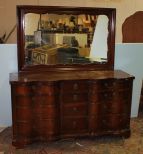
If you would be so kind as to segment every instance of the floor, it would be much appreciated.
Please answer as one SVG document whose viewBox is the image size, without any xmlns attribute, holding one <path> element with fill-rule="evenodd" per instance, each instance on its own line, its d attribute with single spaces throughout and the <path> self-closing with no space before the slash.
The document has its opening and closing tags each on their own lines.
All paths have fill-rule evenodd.
<svg viewBox="0 0 143 154">
<path fill-rule="evenodd" d="M 143 154 L 143 118 L 132 118 L 131 121 L 131 137 L 127 139 L 123 138 L 107 137 L 100 137 L 93 140 L 87 139 L 82 140 L 76 139 L 61 140 L 56 142 L 50 143 L 36 143 L 28 146 L 23 149 L 16 149 L 11 145 L 12 137 L 12 131 L 11 127 L 6 128 L 3 132 L 0 133 L 0 152 L 5 152 L 3 153 L 6 154 Z"/>
</svg>

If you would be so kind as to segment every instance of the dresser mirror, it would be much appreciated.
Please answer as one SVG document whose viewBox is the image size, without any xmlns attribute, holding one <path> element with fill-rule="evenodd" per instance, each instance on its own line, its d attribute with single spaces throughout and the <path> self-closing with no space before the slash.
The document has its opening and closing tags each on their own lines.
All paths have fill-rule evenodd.
<svg viewBox="0 0 143 154">
<path fill-rule="evenodd" d="M 18 65 L 19 71 L 37 71 L 41 70 L 45 71 L 62 70 L 110 70 L 114 68 L 114 58 L 115 36 L 115 16 L 116 10 L 111 8 L 100 8 L 78 7 L 67 7 L 45 6 L 17 6 L 17 14 L 18 26 L 17 30 L 18 38 Z"/>
</svg>

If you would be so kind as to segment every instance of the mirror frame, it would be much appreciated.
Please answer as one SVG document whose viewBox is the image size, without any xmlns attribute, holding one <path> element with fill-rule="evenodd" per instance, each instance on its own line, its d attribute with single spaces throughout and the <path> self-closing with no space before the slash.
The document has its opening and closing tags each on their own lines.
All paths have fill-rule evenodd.
<svg viewBox="0 0 143 154">
<path fill-rule="evenodd" d="M 99 70 L 113 70 L 114 68 L 114 62 L 115 42 L 115 31 L 116 13 L 116 9 L 114 8 L 105 8 L 85 7 L 77 7 L 57 6 L 42 6 L 24 5 L 20 5 L 18 6 L 17 7 L 17 46 L 18 50 L 17 54 L 18 58 L 18 71 L 21 72 L 27 72 L 50 71 L 59 71 L 78 70 L 92 70 L 90 71 Z M 45 65 L 25 65 L 25 52 L 24 45 L 25 47 L 24 27 L 24 17 L 26 13 L 44 13 L 63 14 L 77 14 L 81 13 L 82 14 L 103 15 L 107 15 L 108 19 L 109 19 L 108 30 L 109 31 L 108 36 L 107 42 L 108 46 L 107 61 L 107 63 L 101 64 L 65 64 Z"/>
</svg>

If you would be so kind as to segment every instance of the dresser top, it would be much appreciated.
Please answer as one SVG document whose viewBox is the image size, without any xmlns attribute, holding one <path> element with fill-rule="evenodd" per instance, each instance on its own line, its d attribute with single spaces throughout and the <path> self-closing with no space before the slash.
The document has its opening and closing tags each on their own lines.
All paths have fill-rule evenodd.
<svg viewBox="0 0 143 154">
<path fill-rule="evenodd" d="M 24 82 L 41 81 L 54 81 L 69 80 L 73 80 L 90 79 L 121 79 L 130 78 L 134 79 L 134 76 L 130 75 L 127 73 L 120 70 L 116 70 L 112 71 L 76 71 L 54 72 L 48 72 L 36 74 L 26 73 L 11 73 L 10 76 L 10 82 Z"/>
</svg>

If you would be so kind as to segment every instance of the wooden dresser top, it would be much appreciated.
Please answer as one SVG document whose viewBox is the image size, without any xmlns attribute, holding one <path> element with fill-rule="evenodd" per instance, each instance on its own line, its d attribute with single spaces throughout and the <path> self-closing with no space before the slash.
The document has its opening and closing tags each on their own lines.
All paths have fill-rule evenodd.
<svg viewBox="0 0 143 154">
<path fill-rule="evenodd" d="M 134 79 L 134 76 L 128 74 L 120 70 L 115 70 L 113 71 L 76 71 L 54 72 L 46 72 L 37 74 L 25 73 L 11 73 L 10 76 L 10 82 L 24 82 L 41 81 L 52 81 L 69 80 L 73 80 L 90 79 L 121 79 L 130 78 Z"/>
</svg>

